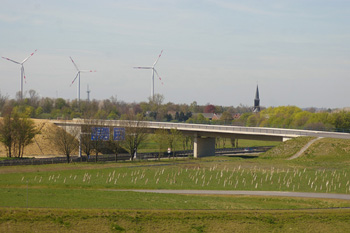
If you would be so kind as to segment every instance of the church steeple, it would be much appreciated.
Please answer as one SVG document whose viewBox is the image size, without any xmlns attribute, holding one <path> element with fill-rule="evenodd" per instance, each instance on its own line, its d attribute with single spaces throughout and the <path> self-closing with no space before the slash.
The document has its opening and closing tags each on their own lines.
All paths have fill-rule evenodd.
<svg viewBox="0 0 350 233">
<path fill-rule="evenodd" d="M 257 85 L 255 97 L 254 101 L 254 105 L 253 112 L 260 112 L 260 103 L 259 92 L 258 85 Z"/>
</svg>

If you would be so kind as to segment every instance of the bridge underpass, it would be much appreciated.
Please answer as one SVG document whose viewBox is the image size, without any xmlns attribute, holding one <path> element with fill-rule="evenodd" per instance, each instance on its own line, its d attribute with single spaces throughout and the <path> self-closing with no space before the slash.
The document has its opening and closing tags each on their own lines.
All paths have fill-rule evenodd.
<svg viewBox="0 0 350 233">
<path fill-rule="evenodd" d="M 179 123 L 157 122 L 142 121 L 141 127 L 147 128 L 147 130 L 151 133 L 158 129 L 167 129 L 165 130 L 175 129 L 179 130 L 184 135 L 193 137 L 193 153 L 195 158 L 215 155 L 215 138 L 219 137 L 224 138 L 246 139 L 251 140 L 274 141 L 279 141 L 281 142 L 296 137 L 302 136 L 323 137 L 347 139 L 350 139 L 350 133 L 342 133 L 306 130 L 284 129 L 274 128 L 252 127 L 228 126 Z M 97 123 L 102 127 L 132 127 L 132 125 L 137 125 L 138 122 L 134 121 L 112 120 L 101 120 Z M 80 119 L 74 119 L 71 121 L 55 121 L 54 123 L 59 126 L 64 126 L 66 129 L 70 127 L 79 127 L 92 125 Z"/>
</svg>

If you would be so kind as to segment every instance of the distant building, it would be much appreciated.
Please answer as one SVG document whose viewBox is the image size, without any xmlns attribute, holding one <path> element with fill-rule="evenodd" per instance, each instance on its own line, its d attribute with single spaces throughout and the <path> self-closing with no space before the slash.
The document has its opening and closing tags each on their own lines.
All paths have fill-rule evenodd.
<svg viewBox="0 0 350 233">
<path fill-rule="evenodd" d="M 259 92 L 258 85 L 257 85 L 255 98 L 254 101 L 254 105 L 253 112 L 260 112 L 260 103 Z"/>
</svg>

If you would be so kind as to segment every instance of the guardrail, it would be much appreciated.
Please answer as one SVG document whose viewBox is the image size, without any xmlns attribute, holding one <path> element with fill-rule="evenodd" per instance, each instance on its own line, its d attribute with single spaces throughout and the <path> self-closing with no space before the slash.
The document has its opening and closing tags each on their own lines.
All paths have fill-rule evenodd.
<svg viewBox="0 0 350 233">
<path fill-rule="evenodd" d="M 14 166 L 35 165 L 52 164 L 67 163 L 67 157 L 53 157 L 51 158 L 34 158 L 14 159 L 4 160 L 0 161 L 0 166 Z M 234 148 L 216 149 L 216 153 L 221 155 L 227 153 L 254 153 L 265 152 L 273 147 L 250 147 L 248 148 Z M 80 157 L 76 156 L 71 156 L 69 161 L 75 163 L 86 162 L 95 162 L 95 155 L 90 155 L 89 157 L 85 156 Z M 152 152 L 150 153 L 137 153 L 137 160 L 142 160 L 157 159 L 160 153 L 156 152 Z M 116 160 L 115 155 L 98 155 L 98 162 L 115 162 Z M 177 158 L 189 157 L 189 156 L 193 155 L 193 150 L 185 150 L 181 151 L 176 151 L 175 156 Z M 118 154 L 117 161 L 125 161 L 130 159 L 130 154 Z M 161 158 L 172 158 L 173 155 L 165 152 L 161 154 Z"/>
</svg>

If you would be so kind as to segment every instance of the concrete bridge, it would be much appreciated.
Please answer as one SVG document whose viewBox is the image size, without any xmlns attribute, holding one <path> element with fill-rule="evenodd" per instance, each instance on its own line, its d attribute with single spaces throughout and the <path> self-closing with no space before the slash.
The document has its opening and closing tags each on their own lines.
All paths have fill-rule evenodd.
<svg viewBox="0 0 350 233">
<path fill-rule="evenodd" d="M 215 138 L 217 137 L 241 139 L 269 141 L 284 141 L 296 137 L 302 136 L 323 137 L 345 139 L 350 139 L 350 133 L 343 133 L 319 131 L 304 130 L 286 129 L 275 128 L 253 127 L 228 126 L 216 125 L 195 124 L 160 122 L 156 122 L 142 121 L 142 127 L 147 128 L 151 134 L 158 129 L 165 129 L 169 130 L 175 128 L 181 132 L 186 136 L 192 136 L 194 139 L 194 157 L 212 156 L 215 155 Z M 114 127 L 131 127 L 137 123 L 136 121 L 108 120 L 98 120 L 99 126 Z M 75 119 L 71 121 L 56 121 L 55 124 L 59 126 L 78 127 L 91 124 L 79 119 Z"/>
</svg>

